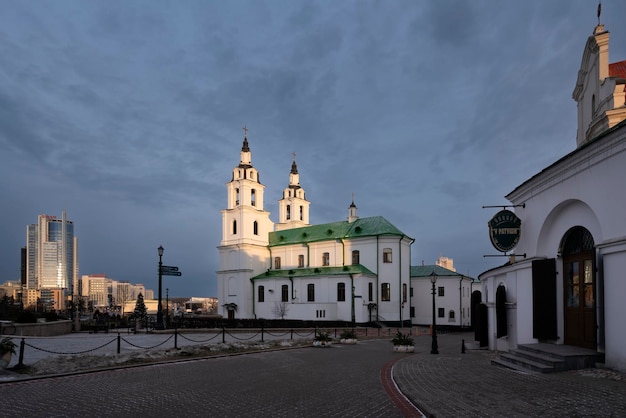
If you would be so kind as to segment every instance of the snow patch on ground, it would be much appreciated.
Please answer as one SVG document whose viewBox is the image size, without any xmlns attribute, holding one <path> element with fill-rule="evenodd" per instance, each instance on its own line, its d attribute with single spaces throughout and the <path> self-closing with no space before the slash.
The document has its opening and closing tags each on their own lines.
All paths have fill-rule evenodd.
<svg viewBox="0 0 626 418">
<path fill-rule="evenodd" d="M 37 376 L 76 372 L 113 367 L 153 363 L 157 362 L 179 360 L 237 353 L 303 346 L 311 343 L 306 340 L 278 340 L 265 342 L 240 342 L 209 344 L 187 346 L 177 349 L 172 348 L 166 349 L 155 349 L 122 354 L 107 353 L 96 355 L 68 355 L 52 357 L 40 360 L 28 367 L 24 374 L 32 376 Z"/>
</svg>

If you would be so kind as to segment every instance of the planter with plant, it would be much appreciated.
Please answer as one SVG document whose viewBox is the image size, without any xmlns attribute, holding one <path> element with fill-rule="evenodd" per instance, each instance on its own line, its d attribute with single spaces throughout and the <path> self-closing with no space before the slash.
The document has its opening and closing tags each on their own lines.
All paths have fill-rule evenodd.
<svg viewBox="0 0 626 418">
<path fill-rule="evenodd" d="M 410 334 L 403 334 L 398 330 L 394 337 L 391 341 L 393 345 L 393 350 L 396 352 L 414 352 L 415 348 L 414 345 L 414 341 Z"/>
<path fill-rule="evenodd" d="M 316 330 L 315 335 L 313 342 L 313 346 L 320 347 L 330 347 L 332 344 L 332 338 L 328 332 L 317 331 Z"/>
<path fill-rule="evenodd" d="M 357 342 L 357 337 L 355 332 L 353 329 L 349 329 L 344 331 L 340 334 L 340 343 L 342 344 L 346 344 L 350 345 L 358 343 Z"/>
<path fill-rule="evenodd" d="M 10 337 L 5 337 L 0 340 L 0 368 L 4 369 L 7 368 L 11 360 L 12 354 L 16 353 L 15 349 L 16 345 Z"/>
</svg>

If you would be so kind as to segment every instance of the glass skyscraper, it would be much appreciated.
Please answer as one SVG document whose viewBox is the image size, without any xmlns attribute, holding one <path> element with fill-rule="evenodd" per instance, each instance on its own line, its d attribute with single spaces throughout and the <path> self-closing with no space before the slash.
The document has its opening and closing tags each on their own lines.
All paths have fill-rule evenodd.
<svg viewBox="0 0 626 418">
<path fill-rule="evenodd" d="M 77 248 L 77 240 L 74 234 L 74 226 L 72 222 L 67 220 L 65 211 L 60 219 L 49 215 L 38 215 L 38 224 L 32 224 L 27 226 L 26 268 L 27 288 L 34 289 L 64 289 L 66 294 L 73 294 L 77 285 L 78 271 Z"/>
</svg>

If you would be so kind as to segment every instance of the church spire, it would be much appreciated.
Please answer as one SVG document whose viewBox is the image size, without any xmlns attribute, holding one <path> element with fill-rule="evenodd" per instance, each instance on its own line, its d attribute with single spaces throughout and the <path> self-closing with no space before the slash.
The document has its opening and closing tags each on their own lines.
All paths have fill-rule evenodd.
<svg viewBox="0 0 626 418">
<path fill-rule="evenodd" d="M 604 26 L 601 22 L 600 15 L 601 17 L 601 1 L 598 2 L 597 13 L 598 23 L 594 30 L 593 34 L 596 35 L 605 32 Z"/>
<path fill-rule="evenodd" d="M 357 207 L 354 202 L 354 193 L 352 193 L 352 202 L 349 208 L 348 222 L 351 223 L 358 219 L 357 212 Z"/>
<path fill-rule="evenodd" d="M 299 178 L 299 174 L 297 169 L 296 158 L 296 154 L 294 151 L 292 154 L 293 161 L 292 159 L 292 164 L 289 179 L 289 187 L 293 189 L 298 188 L 300 188 Z"/>
<path fill-rule="evenodd" d="M 248 142 L 247 135 L 248 128 L 244 125 L 243 129 L 244 133 L 244 138 L 242 147 L 240 155 L 240 161 L 239 168 L 248 168 L 252 167 L 251 158 L 251 153 Z"/>
<path fill-rule="evenodd" d="M 244 127 L 242 128 L 244 132 L 244 137 L 242 149 L 242 152 L 250 152 L 250 151 L 247 138 L 247 132 L 248 130 L 246 126 L 244 124 Z"/>
<path fill-rule="evenodd" d="M 292 163 L 289 178 L 289 185 L 284 189 L 282 199 L 278 201 L 279 207 L 279 222 L 276 226 L 276 230 L 280 230 L 306 226 L 309 226 L 309 207 L 310 203 L 306 199 L 304 190 L 300 184 L 298 171 L 296 161 L 296 152 L 292 153 Z"/>
</svg>

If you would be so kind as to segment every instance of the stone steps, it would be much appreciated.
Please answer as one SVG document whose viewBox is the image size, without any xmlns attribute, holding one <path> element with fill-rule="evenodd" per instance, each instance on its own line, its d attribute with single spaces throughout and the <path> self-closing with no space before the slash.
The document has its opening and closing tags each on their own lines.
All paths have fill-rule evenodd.
<svg viewBox="0 0 626 418">
<path fill-rule="evenodd" d="M 508 352 L 502 353 L 498 357 L 490 362 L 495 365 L 521 371 L 540 373 L 545 373 L 560 372 L 568 370 L 575 370 L 592 367 L 595 367 L 596 363 L 604 361 L 602 353 L 598 353 L 592 350 L 560 345 L 548 344 L 532 344 L 528 345 L 520 345 L 517 349 L 513 349 Z"/>
</svg>

